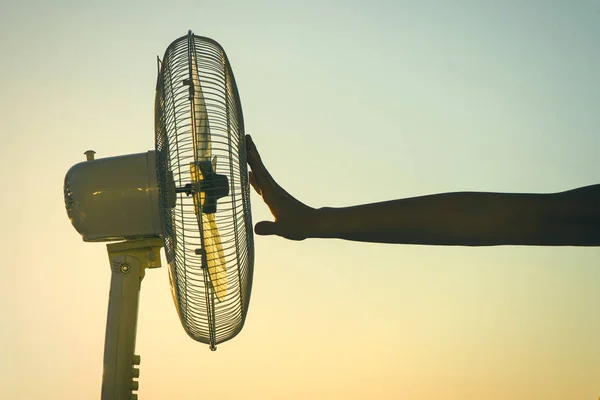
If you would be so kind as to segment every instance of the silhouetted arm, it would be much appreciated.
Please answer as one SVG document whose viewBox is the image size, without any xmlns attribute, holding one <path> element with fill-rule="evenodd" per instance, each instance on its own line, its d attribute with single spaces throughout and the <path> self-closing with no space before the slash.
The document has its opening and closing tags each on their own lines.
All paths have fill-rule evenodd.
<svg viewBox="0 0 600 400">
<path fill-rule="evenodd" d="M 250 137 L 248 137 L 248 162 L 251 168 L 250 181 L 257 192 L 261 195 L 275 217 L 275 222 L 265 221 L 257 223 L 255 230 L 258 235 L 277 235 L 296 240 L 308 238 L 334 238 L 370 242 L 415 244 L 480 246 L 501 245 L 600 246 L 600 184 L 564 192 L 551 194 L 520 194 L 465 192 L 439 194 L 347 207 L 314 209 L 300 202 L 278 185 L 267 171 Z"/>
<path fill-rule="evenodd" d="M 415 244 L 480 246 L 499 245 L 570 245 L 585 246 L 600 245 L 600 216 L 598 210 L 600 203 L 600 185 L 596 185 L 561 193 L 551 194 L 518 194 L 463 192 L 439 194 L 343 208 L 324 208 L 316 211 L 318 216 L 315 232 L 307 237 L 334 237 L 360 241 Z"/>
</svg>

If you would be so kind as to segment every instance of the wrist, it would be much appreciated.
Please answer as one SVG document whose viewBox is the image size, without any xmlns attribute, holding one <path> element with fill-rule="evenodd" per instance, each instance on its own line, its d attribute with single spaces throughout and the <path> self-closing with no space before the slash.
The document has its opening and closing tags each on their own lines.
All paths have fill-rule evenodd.
<svg viewBox="0 0 600 400">
<path fill-rule="evenodd" d="M 328 238 L 332 237 L 333 229 L 332 220 L 331 216 L 334 209 L 330 207 L 323 207 L 314 209 L 313 216 L 311 223 L 312 227 L 309 237 L 314 238 Z"/>
</svg>

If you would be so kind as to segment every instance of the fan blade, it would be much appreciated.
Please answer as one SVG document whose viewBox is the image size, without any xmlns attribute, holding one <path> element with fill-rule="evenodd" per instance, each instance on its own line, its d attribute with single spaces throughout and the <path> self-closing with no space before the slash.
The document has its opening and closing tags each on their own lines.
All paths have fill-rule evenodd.
<svg viewBox="0 0 600 400">
<path fill-rule="evenodd" d="M 209 122 L 206 104 L 199 78 L 197 63 L 195 52 L 192 52 L 191 69 L 191 81 L 193 93 L 191 108 L 192 113 L 191 118 L 191 123 L 195 155 L 198 161 L 210 161 L 211 155 L 211 143 Z"/>
<path fill-rule="evenodd" d="M 214 214 L 203 214 L 203 227 L 205 247 L 207 255 L 207 261 L 209 274 L 215 294 L 219 301 L 223 300 L 227 293 L 227 273 L 224 252 L 221 239 L 215 219 Z"/>
<path fill-rule="evenodd" d="M 202 231 L 202 236 L 204 240 L 204 249 L 206 253 L 206 261 L 209 273 L 210 280 L 215 294 L 218 300 L 222 302 L 227 292 L 227 273 L 225 257 L 221 238 L 218 229 L 214 214 L 206 214 L 202 213 L 202 204 L 204 204 L 205 196 L 203 191 L 198 191 L 192 194 L 194 203 L 194 210 L 199 226 Z M 192 184 L 196 185 L 203 180 L 201 169 L 194 163 L 190 163 L 190 170 Z"/>
</svg>

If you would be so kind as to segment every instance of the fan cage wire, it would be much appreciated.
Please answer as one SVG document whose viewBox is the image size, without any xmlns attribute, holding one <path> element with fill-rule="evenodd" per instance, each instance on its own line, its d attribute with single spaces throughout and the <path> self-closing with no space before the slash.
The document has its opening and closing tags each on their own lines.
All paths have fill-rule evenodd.
<svg viewBox="0 0 600 400">
<path fill-rule="evenodd" d="M 172 42 L 159 65 L 155 106 L 155 118 L 157 162 L 161 217 L 163 221 L 163 236 L 173 298 L 183 327 L 190 337 L 200 342 L 209 344 L 211 348 L 234 337 L 242 329 L 247 313 L 251 290 L 254 256 L 243 116 L 236 84 L 227 56 L 221 46 L 211 39 L 190 33 Z M 193 96 L 190 91 L 190 55 L 195 57 L 198 77 L 207 112 L 193 118 L 206 118 L 210 131 L 211 158 L 216 157 L 216 173 L 226 175 L 229 181 L 229 195 L 218 199 L 214 218 L 221 238 L 227 273 L 227 291 L 222 300 L 217 300 L 207 272 L 206 259 L 217 255 L 195 250 L 202 249 L 202 230 L 195 212 L 193 196 L 174 192 L 174 187 L 183 187 L 191 182 L 191 163 L 197 163 L 192 126 Z"/>
</svg>

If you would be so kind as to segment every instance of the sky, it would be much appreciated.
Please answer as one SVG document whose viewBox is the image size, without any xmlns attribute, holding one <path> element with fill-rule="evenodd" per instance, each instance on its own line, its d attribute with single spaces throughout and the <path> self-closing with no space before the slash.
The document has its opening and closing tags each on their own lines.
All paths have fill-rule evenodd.
<svg viewBox="0 0 600 400">
<path fill-rule="evenodd" d="M 84 151 L 94 149 L 98 158 L 152 150 L 156 61 L 171 41 L 191 31 L 217 40 L 226 50 L 238 83 L 247 133 L 252 134 L 268 168 L 282 186 L 312 207 L 341 206 L 451 191 L 555 192 L 598 183 L 600 136 L 600 4 L 596 1 L 337 1 L 141 1 L 0 1 L 0 72 L 3 93 L 0 97 L 0 166 L 5 189 L 0 199 L 2 258 L 0 289 L 0 399 L 99 399 L 110 272 L 104 244 L 83 242 L 66 217 L 63 198 L 63 176 L 72 165 L 85 160 Z M 480 248 L 370 244 L 328 240 L 287 241 L 274 237 L 257 237 L 253 292 L 245 330 L 214 352 L 185 336 L 171 299 L 166 268 L 148 271 L 142 283 L 136 353 L 141 354 L 140 399 L 458 399 L 597 399 L 600 395 L 600 250 L 595 248 L 494 247 Z M 269 219 L 269 212 L 258 196 L 252 195 L 253 220 Z"/>
</svg>

